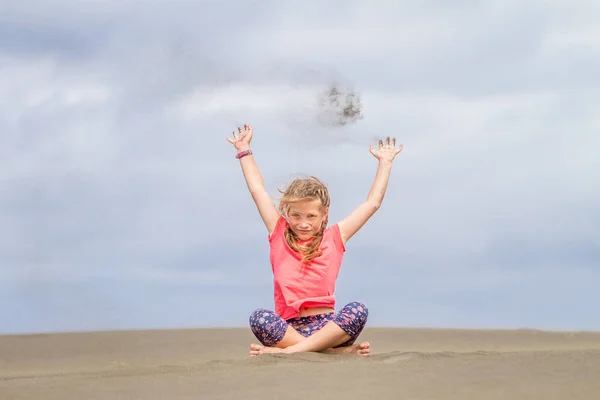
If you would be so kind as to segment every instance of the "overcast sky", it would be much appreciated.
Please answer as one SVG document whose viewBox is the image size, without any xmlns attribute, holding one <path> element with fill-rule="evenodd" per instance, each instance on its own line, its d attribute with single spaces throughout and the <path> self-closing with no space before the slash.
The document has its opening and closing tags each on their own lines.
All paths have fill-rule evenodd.
<svg viewBox="0 0 600 400">
<path fill-rule="evenodd" d="M 224 138 L 244 122 L 254 125 L 253 152 L 271 194 L 297 174 L 315 174 L 328 183 L 332 197 L 330 224 L 344 217 L 366 198 L 378 163 L 367 149 L 377 138 L 393 135 L 405 148 L 396 159 L 383 207 L 349 243 L 337 286 L 338 307 L 358 299 L 370 307 L 370 326 L 412 326 L 600 330 L 600 113 L 600 7 L 596 1 L 381 1 L 289 2 L 0 0 L 0 333 L 222 326 L 247 326 L 248 315 L 257 307 L 273 308 L 273 292 L 266 231 L 248 193 L 233 148 Z M 318 95 L 330 82 L 339 82 L 361 94 L 364 118 L 342 127 L 325 126 L 319 119 Z"/>
</svg>

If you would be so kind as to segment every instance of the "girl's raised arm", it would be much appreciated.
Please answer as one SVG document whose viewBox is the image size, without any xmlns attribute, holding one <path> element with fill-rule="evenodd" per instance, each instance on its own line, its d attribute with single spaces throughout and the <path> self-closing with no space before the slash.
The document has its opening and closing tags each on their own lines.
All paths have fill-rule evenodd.
<svg viewBox="0 0 600 400">
<path fill-rule="evenodd" d="M 236 156 L 239 160 L 246 183 L 252 197 L 256 205 L 260 215 L 268 231 L 268 234 L 271 235 L 280 216 L 265 187 L 263 179 L 250 149 L 250 143 L 253 133 L 253 128 L 249 125 L 245 123 L 244 130 L 238 126 L 238 133 L 233 132 L 233 139 L 227 137 L 227 140 L 235 147 L 238 152 Z"/>
<path fill-rule="evenodd" d="M 379 148 L 376 152 L 372 146 L 370 146 L 370 153 L 379 160 L 379 164 L 374 181 L 365 202 L 358 206 L 354 211 L 341 221 L 338 224 L 343 242 L 346 243 L 355 233 L 359 231 L 362 227 L 375 213 L 380 207 L 383 201 L 387 188 L 391 171 L 393 159 L 402 149 L 404 145 L 400 145 L 399 148 L 395 148 L 395 138 L 390 142 L 390 138 L 387 136 L 385 146 L 382 140 L 379 140 Z"/>
</svg>

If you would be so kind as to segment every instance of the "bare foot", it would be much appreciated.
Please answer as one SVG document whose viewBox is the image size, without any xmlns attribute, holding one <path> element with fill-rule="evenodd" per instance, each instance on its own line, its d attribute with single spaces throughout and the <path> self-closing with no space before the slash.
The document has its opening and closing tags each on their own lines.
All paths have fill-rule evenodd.
<svg viewBox="0 0 600 400">
<path fill-rule="evenodd" d="M 322 351 L 322 353 L 331 354 L 353 354 L 360 355 L 366 357 L 370 356 L 370 342 L 362 342 L 362 343 L 344 347 L 332 348 Z M 256 356 L 262 354 L 287 353 L 286 349 L 274 347 L 269 347 L 257 344 L 250 344 L 250 356 Z"/>
<path fill-rule="evenodd" d="M 256 356 L 260 354 L 277 353 L 281 353 L 285 352 L 284 349 L 275 347 L 269 347 L 257 344 L 251 344 L 250 347 L 250 356 Z"/>
<path fill-rule="evenodd" d="M 355 354 L 367 357 L 370 356 L 370 342 L 362 342 L 362 343 L 349 346 L 335 348 L 331 348 L 324 351 L 324 353 L 331 354 Z"/>
</svg>

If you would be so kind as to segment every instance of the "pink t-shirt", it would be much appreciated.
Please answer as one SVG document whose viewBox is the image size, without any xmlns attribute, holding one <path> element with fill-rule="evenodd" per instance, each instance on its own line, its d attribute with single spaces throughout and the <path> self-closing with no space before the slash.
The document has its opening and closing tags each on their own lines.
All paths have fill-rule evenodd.
<svg viewBox="0 0 600 400">
<path fill-rule="evenodd" d="M 273 232 L 269 237 L 270 247 L 270 259 L 274 276 L 274 294 L 275 312 L 285 320 L 298 317 L 300 307 L 335 307 L 335 284 L 341 265 L 345 249 L 337 223 L 325 229 L 320 247 L 321 255 L 313 259 L 310 264 L 303 264 L 301 255 L 290 248 L 285 239 L 285 231 L 288 225 L 286 219 L 281 215 Z"/>
</svg>

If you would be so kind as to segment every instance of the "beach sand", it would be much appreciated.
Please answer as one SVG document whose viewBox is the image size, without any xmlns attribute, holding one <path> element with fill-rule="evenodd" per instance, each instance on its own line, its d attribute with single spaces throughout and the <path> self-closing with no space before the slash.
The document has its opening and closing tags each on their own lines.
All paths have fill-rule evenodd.
<svg viewBox="0 0 600 400">
<path fill-rule="evenodd" d="M 130 331 L 0 336 L 0 400 L 23 399 L 65 400 L 76 399 L 326 399 L 512 399 L 600 399 L 600 333 L 582 332 L 545 332 L 534 330 L 478 330 L 366 328 L 359 340 L 371 342 L 372 355 L 367 358 L 351 355 L 329 355 L 310 353 L 248 357 L 249 344 L 255 341 L 249 329 L 217 329 Z"/>
</svg>

